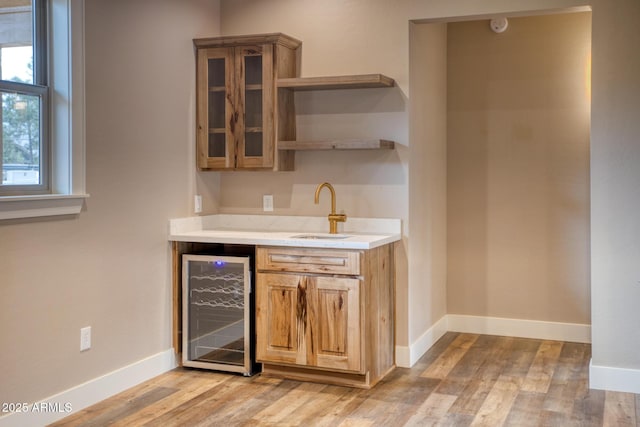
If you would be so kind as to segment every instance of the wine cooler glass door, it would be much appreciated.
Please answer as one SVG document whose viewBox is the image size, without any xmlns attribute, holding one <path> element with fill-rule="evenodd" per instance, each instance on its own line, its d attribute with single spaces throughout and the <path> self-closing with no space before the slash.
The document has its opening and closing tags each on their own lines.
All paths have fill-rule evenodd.
<svg viewBox="0 0 640 427">
<path fill-rule="evenodd" d="M 235 257 L 200 255 L 183 255 L 183 365 L 186 366 L 246 373 L 250 370 L 249 329 L 250 262 L 248 257 Z"/>
</svg>

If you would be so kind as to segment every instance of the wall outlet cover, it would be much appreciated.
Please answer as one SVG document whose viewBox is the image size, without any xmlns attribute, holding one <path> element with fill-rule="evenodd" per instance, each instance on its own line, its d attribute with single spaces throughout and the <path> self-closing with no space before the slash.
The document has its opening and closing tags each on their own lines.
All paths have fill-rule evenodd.
<svg viewBox="0 0 640 427">
<path fill-rule="evenodd" d="M 87 327 L 81 328 L 80 335 L 80 351 L 85 351 L 90 349 L 91 347 L 91 326 Z"/>
<path fill-rule="evenodd" d="M 263 211 L 268 212 L 272 212 L 274 209 L 273 195 L 263 195 Z"/>
</svg>

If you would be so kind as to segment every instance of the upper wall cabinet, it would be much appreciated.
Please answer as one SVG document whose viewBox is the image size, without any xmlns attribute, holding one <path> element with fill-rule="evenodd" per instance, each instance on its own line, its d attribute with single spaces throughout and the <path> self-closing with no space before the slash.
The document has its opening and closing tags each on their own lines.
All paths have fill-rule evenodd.
<svg viewBox="0 0 640 427">
<path fill-rule="evenodd" d="M 197 163 L 199 168 L 205 170 L 232 170 L 236 169 L 265 170 L 293 170 L 293 153 L 277 149 L 277 141 L 295 138 L 295 113 L 293 107 L 293 95 L 286 92 L 277 92 L 276 82 L 281 78 L 294 78 L 298 76 L 298 70 L 300 42 L 283 34 L 277 33 L 255 36 L 221 37 L 194 40 L 197 59 L 197 80 L 196 84 L 197 108 L 196 114 L 197 128 Z"/>
</svg>

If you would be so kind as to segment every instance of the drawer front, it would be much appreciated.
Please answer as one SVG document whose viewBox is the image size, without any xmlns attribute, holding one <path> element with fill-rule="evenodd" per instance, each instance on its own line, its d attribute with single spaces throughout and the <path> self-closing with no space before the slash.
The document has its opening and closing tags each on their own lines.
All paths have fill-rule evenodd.
<svg viewBox="0 0 640 427">
<path fill-rule="evenodd" d="M 258 247 L 257 250 L 257 270 L 330 274 L 353 275 L 360 275 L 361 271 L 360 264 L 361 251 L 326 249 Z"/>
</svg>

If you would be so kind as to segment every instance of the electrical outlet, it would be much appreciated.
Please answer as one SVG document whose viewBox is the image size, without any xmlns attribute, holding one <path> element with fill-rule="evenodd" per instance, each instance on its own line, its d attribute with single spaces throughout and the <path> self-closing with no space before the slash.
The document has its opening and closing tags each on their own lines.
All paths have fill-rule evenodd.
<svg viewBox="0 0 640 427">
<path fill-rule="evenodd" d="M 271 212 L 274 210 L 274 206 L 273 195 L 263 195 L 263 211 L 266 212 Z"/>
<path fill-rule="evenodd" d="M 80 351 L 85 351 L 90 349 L 91 347 L 91 326 L 87 327 L 81 328 L 80 333 Z"/>
<path fill-rule="evenodd" d="M 202 196 L 200 195 L 195 195 L 194 200 L 194 212 L 197 213 L 201 213 L 202 211 Z"/>
</svg>

